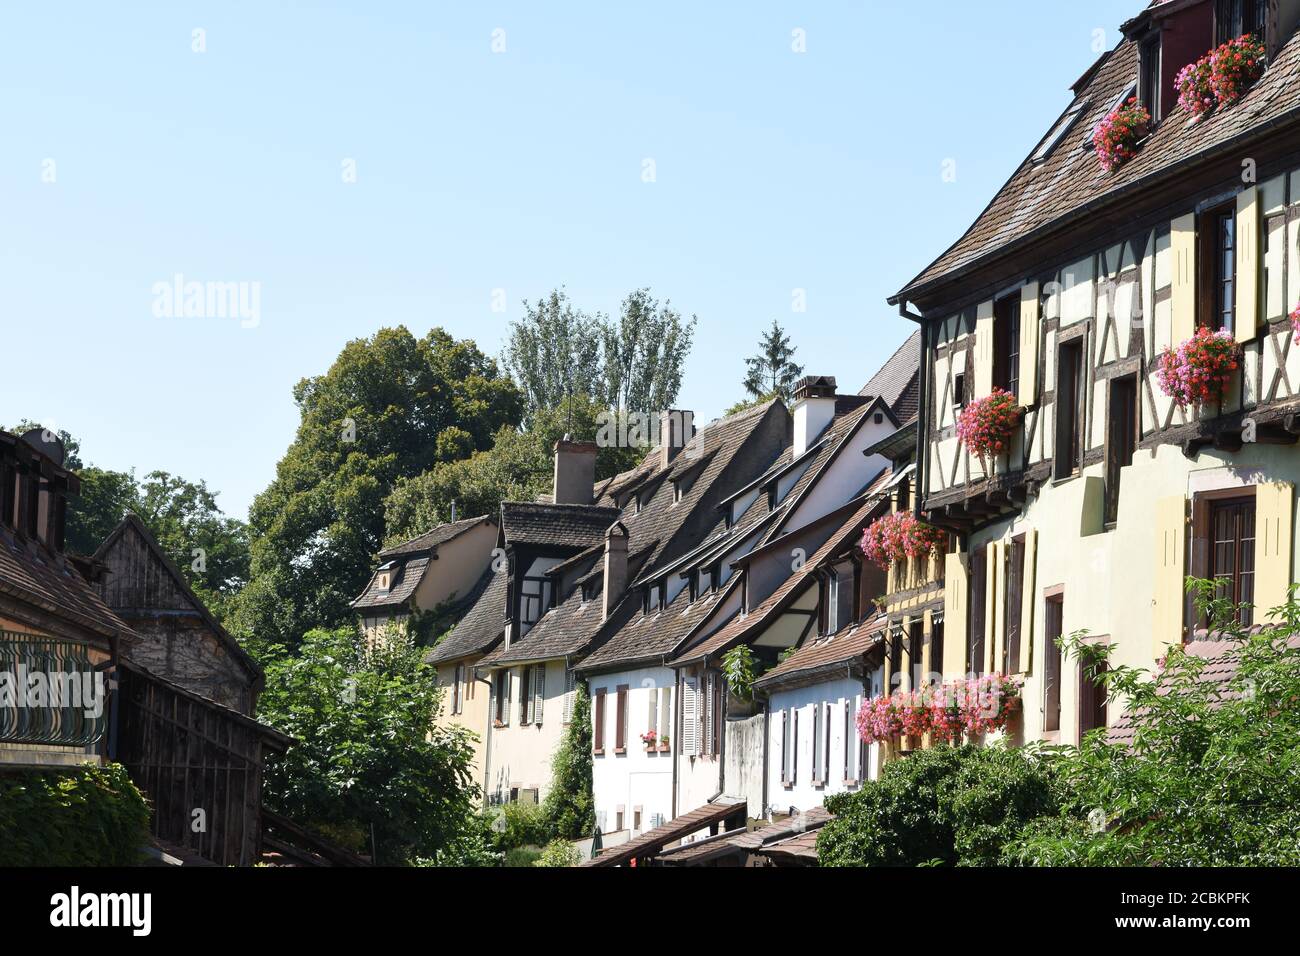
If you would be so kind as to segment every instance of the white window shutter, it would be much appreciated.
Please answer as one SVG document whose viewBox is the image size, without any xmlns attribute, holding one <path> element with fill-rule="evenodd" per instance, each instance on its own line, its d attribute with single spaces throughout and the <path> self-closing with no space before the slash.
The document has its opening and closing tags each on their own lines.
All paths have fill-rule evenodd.
<svg viewBox="0 0 1300 956">
<path fill-rule="evenodd" d="M 545 694 L 545 664 L 539 664 L 534 667 L 533 689 L 533 721 L 538 725 L 542 724 L 543 705 Z"/>
<path fill-rule="evenodd" d="M 822 719 L 823 715 L 820 703 L 814 705 L 813 738 L 813 767 L 812 772 L 814 785 L 820 783 L 822 779 L 822 748 L 821 744 L 822 732 Z"/>
<path fill-rule="evenodd" d="M 789 782 L 790 754 L 790 722 L 789 711 L 782 709 L 781 714 L 781 779 L 783 784 Z"/>
<path fill-rule="evenodd" d="M 1195 331 L 1196 267 L 1196 218 L 1194 214 L 1189 214 L 1174 220 L 1171 224 L 1171 239 L 1170 252 L 1173 267 L 1171 299 L 1172 322 L 1171 335 L 1172 342 L 1175 346 L 1191 337 Z"/>
<path fill-rule="evenodd" d="M 792 708 L 791 751 L 791 759 L 790 782 L 793 785 L 797 783 L 798 773 L 798 719 L 799 713 L 797 709 Z"/>
<path fill-rule="evenodd" d="M 574 700 L 576 692 L 576 672 L 572 669 L 566 667 L 565 676 L 565 690 L 563 702 L 562 720 L 565 724 L 571 722 L 574 708 Z"/>
<path fill-rule="evenodd" d="M 686 755 L 693 756 L 698 754 L 698 689 L 697 678 L 693 676 L 684 676 L 682 684 L 682 711 L 681 752 Z"/>
<path fill-rule="evenodd" d="M 702 752 L 712 756 L 714 736 L 713 731 L 714 714 L 715 672 L 709 671 L 706 675 L 704 700 L 703 741 Z"/>
<path fill-rule="evenodd" d="M 1257 186 L 1250 186 L 1237 195 L 1236 218 L 1235 339 L 1239 342 L 1251 341 L 1256 334 L 1259 315 L 1260 257 L 1260 206 Z"/>
</svg>

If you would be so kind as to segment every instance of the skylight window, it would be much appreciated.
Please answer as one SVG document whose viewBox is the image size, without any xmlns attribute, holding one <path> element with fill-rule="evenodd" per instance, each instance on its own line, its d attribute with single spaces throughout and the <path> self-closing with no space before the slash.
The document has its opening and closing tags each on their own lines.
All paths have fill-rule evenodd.
<svg viewBox="0 0 1300 956">
<path fill-rule="evenodd" d="M 1059 142 L 1074 126 L 1089 103 L 1088 99 L 1084 98 L 1076 101 L 1061 118 L 1031 157 L 1031 162 L 1036 165 L 1045 161 Z"/>
<path fill-rule="evenodd" d="M 1135 80 L 1110 104 L 1105 112 L 1099 117 L 1097 122 L 1088 131 L 1083 143 L 1084 148 L 1090 150 L 1095 147 L 1093 142 L 1096 129 L 1104 118 L 1120 105 L 1137 94 L 1137 84 Z"/>
</svg>

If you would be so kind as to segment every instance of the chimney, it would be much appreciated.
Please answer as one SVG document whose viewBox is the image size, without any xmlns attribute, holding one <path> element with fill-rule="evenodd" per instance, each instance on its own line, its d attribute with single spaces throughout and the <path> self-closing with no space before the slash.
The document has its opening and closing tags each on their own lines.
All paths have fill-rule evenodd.
<svg viewBox="0 0 1300 956">
<path fill-rule="evenodd" d="M 628 567 L 628 531 L 621 522 L 615 522 L 607 531 L 605 541 L 603 585 L 603 604 L 602 621 L 607 620 L 626 590 Z"/>
<path fill-rule="evenodd" d="M 800 379 L 796 384 L 793 395 L 795 403 L 793 409 L 793 454 L 796 459 L 818 438 L 834 418 L 836 402 L 836 379 L 832 376 L 810 376 Z"/>
<path fill-rule="evenodd" d="M 670 409 L 660 412 L 659 446 L 661 458 L 660 467 L 665 468 L 673 461 L 681 450 L 688 444 L 695 434 L 692 411 Z"/>
<path fill-rule="evenodd" d="M 554 445 L 554 469 L 553 502 L 557 504 L 573 504 L 588 505 L 592 503 L 594 488 L 597 445 L 593 442 L 574 441 L 567 434 Z"/>
</svg>

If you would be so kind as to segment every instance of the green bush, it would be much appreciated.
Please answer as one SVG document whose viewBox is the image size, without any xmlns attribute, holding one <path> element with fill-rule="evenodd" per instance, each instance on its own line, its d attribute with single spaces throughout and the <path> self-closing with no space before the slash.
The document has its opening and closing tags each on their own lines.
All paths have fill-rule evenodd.
<svg viewBox="0 0 1300 956">
<path fill-rule="evenodd" d="M 136 864 L 148 839 L 150 812 L 144 798 L 119 763 L 102 767 L 86 764 L 79 767 L 54 770 L 7 770 L 0 773 L 0 867 L 29 866 L 118 866 Z"/>
<path fill-rule="evenodd" d="M 512 848 L 506 852 L 503 865 L 507 867 L 532 867 L 542 856 L 542 851 L 534 846 Z"/>
<path fill-rule="evenodd" d="M 819 832 L 817 847 L 822 866 L 992 865 L 999 862 L 1003 845 L 1016 836 L 1027 821 L 1058 812 L 1060 801 L 1047 764 L 1025 751 L 941 745 L 887 764 L 879 780 L 865 785 L 860 791 L 828 797 L 825 807 L 837 816 Z"/>
<path fill-rule="evenodd" d="M 585 685 L 580 682 L 575 689 L 573 712 L 564 737 L 553 758 L 552 767 L 552 784 L 543 805 L 548 835 L 573 840 L 591 836 L 595 823 L 594 799 L 592 789 L 593 767 L 592 744 L 592 726 L 589 697 Z"/>
<path fill-rule="evenodd" d="M 556 839 L 549 843 L 543 850 L 539 858 L 531 864 L 536 867 L 577 867 L 582 861 L 581 854 L 571 842 L 561 839 Z"/>
<path fill-rule="evenodd" d="M 546 844 L 552 836 L 542 806 L 535 804 L 512 802 L 501 806 L 493 826 L 496 833 L 496 846 L 503 851 L 530 845 L 539 846 Z"/>
</svg>

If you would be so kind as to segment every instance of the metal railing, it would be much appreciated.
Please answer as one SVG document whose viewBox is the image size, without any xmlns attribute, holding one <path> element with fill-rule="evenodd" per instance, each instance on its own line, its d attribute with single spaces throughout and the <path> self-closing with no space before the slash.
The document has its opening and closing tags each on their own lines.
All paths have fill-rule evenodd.
<svg viewBox="0 0 1300 956">
<path fill-rule="evenodd" d="M 89 658 L 89 645 L 79 642 L 0 630 L 0 743 L 86 747 L 101 741 L 107 726 L 106 679 Z"/>
</svg>

